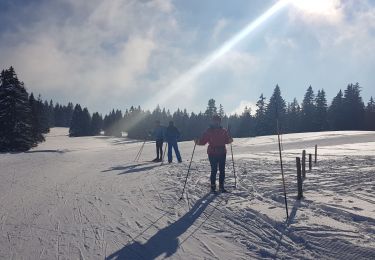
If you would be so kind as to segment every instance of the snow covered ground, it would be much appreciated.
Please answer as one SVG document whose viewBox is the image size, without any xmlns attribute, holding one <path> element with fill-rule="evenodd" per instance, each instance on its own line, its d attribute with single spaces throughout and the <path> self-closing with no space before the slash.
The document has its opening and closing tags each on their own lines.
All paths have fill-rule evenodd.
<svg viewBox="0 0 375 260">
<path fill-rule="evenodd" d="M 192 142 L 179 143 L 184 162 L 180 164 L 164 164 L 148 162 L 154 158 L 154 143 L 146 143 L 140 162 L 132 162 L 142 143 L 126 139 L 99 137 L 67 138 L 67 129 L 54 128 L 47 137 L 47 141 L 27 153 L 9 154 L 0 154 L 0 259 L 162 259 L 166 257 L 175 259 L 375 259 L 375 132 L 334 132 L 291 134 L 283 136 L 286 184 L 290 219 L 286 221 L 276 137 L 272 136 L 242 139 L 236 139 L 233 146 L 235 157 L 238 189 L 234 189 L 233 169 L 229 157 L 227 167 L 227 186 L 232 193 L 216 195 L 208 194 L 209 167 L 204 147 L 197 147 L 184 200 L 179 200 L 193 146 Z M 303 149 L 312 154 L 316 143 L 319 148 L 318 162 L 304 180 L 304 200 L 296 201 L 296 182 L 295 159 Z"/>
</svg>

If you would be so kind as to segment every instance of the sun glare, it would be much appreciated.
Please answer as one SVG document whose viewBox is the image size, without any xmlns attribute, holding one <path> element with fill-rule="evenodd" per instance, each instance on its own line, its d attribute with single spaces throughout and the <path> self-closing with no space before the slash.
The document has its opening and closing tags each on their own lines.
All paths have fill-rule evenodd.
<svg viewBox="0 0 375 260">
<path fill-rule="evenodd" d="M 302 11 L 308 14 L 315 15 L 331 16 L 336 14 L 337 8 L 339 6 L 340 2 L 339 0 L 293 0 L 292 2 L 293 6 Z"/>
</svg>

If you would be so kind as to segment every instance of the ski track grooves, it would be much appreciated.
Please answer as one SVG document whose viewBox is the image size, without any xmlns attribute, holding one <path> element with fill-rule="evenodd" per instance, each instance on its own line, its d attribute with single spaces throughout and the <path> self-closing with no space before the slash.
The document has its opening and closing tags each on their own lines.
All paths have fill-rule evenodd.
<svg viewBox="0 0 375 260">
<path fill-rule="evenodd" d="M 161 259 L 170 254 L 171 259 L 348 259 L 375 259 L 374 223 L 375 181 L 373 177 L 375 156 L 334 156 L 329 154 L 315 165 L 304 181 L 304 199 L 296 202 L 295 156 L 299 154 L 293 150 L 285 150 L 285 180 L 287 188 L 290 219 L 286 222 L 278 158 L 271 142 L 261 146 L 256 154 L 257 144 L 233 145 L 234 152 L 240 151 L 251 156 L 240 159 L 236 158 L 237 188 L 228 193 L 208 195 L 210 167 L 203 148 L 197 148 L 184 195 L 184 200 L 179 201 L 189 162 L 167 164 L 139 163 L 133 162 L 134 154 L 139 150 L 138 143 L 123 143 L 118 146 L 112 138 L 68 138 L 61 135 L 55 135 L 37 148 L 44 150 L 56 150 L 48 141 L 60 140 L 58 149 L 67 151 L 63 153 L 29 153 L 4 156 L 5 167 L 0 174 L 2 181 L 0 188 L 4 195 L 1 199 L 0 235 L 0 258 L 12 259 L 114 259 L 126 251 L 128 255 L 124 259 L 143 259 L 149 255 Z M 234 183 L 231 160 L 228 156 L 226 171 L 226 187 L 231 190 Z M 142 160 L 154 153 L 154 145 L 145 143 Z M 191 143 L 182 143 L 183 158 L 190 158 Z M 289 143 L 285 142 L 284 149 L 300 147 L 300 139 L 296 138 Z M 176 243 L 176 249 L 154 240 L 165 238 L 166 234 L 173 236 L 170 241 L 166 236 L 166 243 Z M 329 142 L 348 139 L 328 137 Z M 370 137 L 361 136 L 358 140 L 362 141 Z M 329 145 L 325 145 L 324 151 L 329 151 Z M 156 246 L 162 247 L 154 252 Z"/>
</svg>

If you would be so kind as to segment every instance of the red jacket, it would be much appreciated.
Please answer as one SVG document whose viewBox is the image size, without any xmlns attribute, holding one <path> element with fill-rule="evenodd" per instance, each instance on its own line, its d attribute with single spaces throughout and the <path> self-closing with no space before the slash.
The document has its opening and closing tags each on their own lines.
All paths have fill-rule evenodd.
<svg viewBox="0 0 375 260">
<path fill-rule="evenodd" d="M 227 129 L 210 127 L 204 133 L 197 143 L 199 145 L 204 145 L 208 143 L 209 143 L 209 145 L 207 151 L 208 155 L 214 155 L 212 156 L 226 154 L 226 149 L 225 145 L 233 142 L 233 140 L 228 133 Z"/>
</svg>

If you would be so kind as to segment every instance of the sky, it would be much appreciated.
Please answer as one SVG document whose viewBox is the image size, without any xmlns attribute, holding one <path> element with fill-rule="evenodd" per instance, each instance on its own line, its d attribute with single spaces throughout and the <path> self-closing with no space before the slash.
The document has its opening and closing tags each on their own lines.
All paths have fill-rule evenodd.
<svg viewBox="0 0 375 260">
<path fill-rule="evenodd" d="M 13 66 L 29 92 L 40 93 L 44 99 L 51 99 L 63 104 L 71 101 L 88 107 L 91 112 L 98 111 L 104 114 L 115 108 L 123 110 L 133 105 L 153 110 L 157 104 L 173 111 L 178 108 L 196 112 L 204 111 L 210 98 L 215 98 L 217 105 L 222 104 L 226 113 L 241 113 L 246 105 L 255 109 L 255 104 L 261 94 L 269 99 L 277 83 L 285 100 L 290 102 L 296 97 L 300 103 L 306 90 L 310 84 L 316 93 L 318 89 L 325 89 L 329 103 L 340 89 L 345 89 L 349 83 L 360 83 L 365 104 L 375 93 L 375 0 L 289 0 L 287 4 L 281 0 L 127 0 L 38 0 L 0 0 L 0 70 Z M 244 35 L 240 33 L 276 5 L 283 5 Z"/>
</svg>

